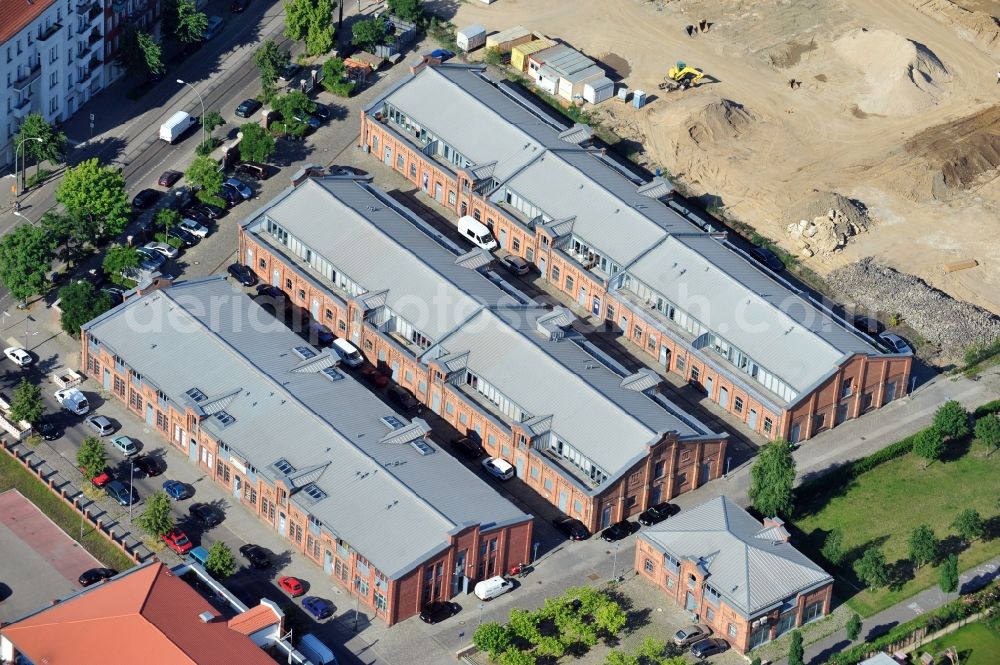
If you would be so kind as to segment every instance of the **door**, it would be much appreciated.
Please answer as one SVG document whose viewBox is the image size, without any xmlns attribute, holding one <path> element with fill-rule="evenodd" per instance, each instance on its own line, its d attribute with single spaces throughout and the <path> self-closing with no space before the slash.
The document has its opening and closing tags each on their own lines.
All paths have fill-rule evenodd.
<svg viewBox="0 0 1000 665">
<path fill-rule="evenodd" d="M 591 311 L 594 316 L 600 316 L 600 306 L 601 302 L 599 296 L 593 296 L 592 303 Z"/>
<path fill-rule="evenodd" d="M 443 189 L 441 183 L 435 183 L 435 190 L 434 197 L 439 203 L 443 203 Z"/>
<path fill-rule="evenodd" d="M 758 415 L 757 411 L 754 409 L 750 409 L 749 411 L 747 424 L 752 430 L 756 431 Z"/>
<path fill-rule="evenodd" d="M 729 396 L 728 389 L 724 387 L 720 387 L 719 397 L 718 402 L 723 409 L 728 409 L 729 405 Z"/>
<path fill-rule="evenodd" d="M 586 307 L 586 287 L 580 286 L 578 293 L 578 298 L 577 296 L 578 304 L 582 307 Z"/>
<path fill-rule="evenodd" d="M 896 382 L 890 382 L 886 384 L 884 403 L 887 403 L 894 400 L 896 391 Z"/>
<path fill-rule="evenodd" d="M 387 146 L 384 149 L 384 162 L 386 165 L 391 167 L 391 163 L 392 151 L 391 147 Z"/>
<path fill-rule="evenodd" d="M 801 422 L 797 422 L 792 425 L 790 430 L 789 439 L 788 439 L 790 443 L 796 443 L 799 441 L 801 426 Z"/>
<path fill-rule="evenodd" d="M 311 310 L 312 316 L 314 320 L 319 321 L 319 314 L 320 304 L 318 298 L 312 298 Z"/>
<path fill-rule="evenodd" d="M 711 399 L 713 392 L 713 378 L 706 375 L 705 382 L 705 387 L 707 396 Z"/>
<path fill-rule="evenodd" d="M 692 592 L 687 592 L 686 595 L 685 606 L 685 610 L 693 612 L 697 609 L 697 603 L 694 596 Z"/>
<path fill-rule="evenodd" d="M 468 207 L 467 202 L 463 201 L 461 202 L 460 211 L 460 216 L 466 216 Z"/>
<path fill-rule="evenodd" d="M 565 514 L 567 512 L 568 502 L 568 495 L 564 490 L 560 490 L 559 492 L 558 507 L 561 512 Z"/>
<path fill-rule="evenodd" d="M 699 485 L 703 485 L 709 482 L 711 473 L 711 464 L 713 464 L 709 461 L 702 464 L 701 472 L 699 480 Z"/>
<path fill-rule="evenodd" d="M 280 288 L 280 275 L 279 270 L 275 269 L 272 274 L 272 286 Z"/>
<path fill-rule="evenodd" d="M 649 493 L 648 504 L 653 505 L 658 504 L 661 500 L 663 486 L 660 484 L 652 487 Z"/>
<path fill-rule="evenodd" d="M 233 486 L 233 496 L 238 499 L 240 496 L 241 484 L 241 478 L 237 475 L 234 474 L 233 481 L 234 479 Z"/>
<path fill-rule="evenodd" d="M 670 357 L 671 353 L 669 348 L 665 345 L 661 345 L 659 353 L 659 363 L 665 368 L 669 369 L 670 365 Z"/>
<path fill-rule="evenodd" d="M 196 439 L 191 439 L 189 446 L 189 460 L 193 463 L 197 464 L 198 454 L 198 445 Z"/>
<path fill-rule="evenodd" d="M 393 382 L 398 383 L 399 381 L 399 362 L 394 360 L 391 365 L 391 371 L 392 369 L 391 377 Z"/>
<path fill-rule="evenodd" d="M 505 229 L 501 228 L 499 231 L 499 236 L 498 240 L 500 248 L 506 249 L 507 247 L 506 238 L 507 234 Z"/>
<path fill-rule="evenodd" d="M 612 506 L 609 504 L 605 505 L 602 511 L 600 525 L 600 529 L 606 528 L 611 525 L 612 513 Z"/>
<path fill-rule="evenodd" d="M 284 512 L 279 512 L 279 533 L 283 536 L 285 535 L 286 525 L 286 516 Z"/>
<path fill-rule="evenodd" d="M 332 574 L 333 564 L 333 558 L 331 550 L 324 550 L 324 561 L 323 565 L 324 569 L 324 572 L 328 575 Z"/>
<path fill-rule="evenodd" d="M 146 405 L 146 411 L 145 415 L 146 423 L 152 427 L 154 419 L 154 414 L 155 410 L 152 405 L 147 402 Z"/>
<path fill-rule="evenodd" d="M 542 276 L 544 277 L 547 275 L 546 270 L 546 259 L 544 256 L 540 256 L 538 262 L 539 269 Z"/>
<path fill-rule="evenodd" d="M 248 247 L 246 250 L 246 259 L 245 264 L 253 270 L 255 268 L 253 260 L 254 255 L 253 254 L 253 249 Z"/>
<path fill-rule="evenodd" d="M 440 415 L 440 394 L 436 393 L 432 393 L 432 402 L 431 407 L 433 412 Z"/>
<path fill-rule="evenodd" d="M 515 458 L 516 474 L 518 478 L 524 478 L 524 459 L 520 457 Z"/>
<path fill-rule="evenodd" d="M 848 416 L 849 404 L 839 404 L 837 407 L 835 417 L 835 426 L 847 420 Z"/>
<path fill-rule="evenodd" d="M 104 368 L 103 373 L 103 387 L 106 391 L 111 389 L 111 374 L 110 369 Z"/>
</svg>

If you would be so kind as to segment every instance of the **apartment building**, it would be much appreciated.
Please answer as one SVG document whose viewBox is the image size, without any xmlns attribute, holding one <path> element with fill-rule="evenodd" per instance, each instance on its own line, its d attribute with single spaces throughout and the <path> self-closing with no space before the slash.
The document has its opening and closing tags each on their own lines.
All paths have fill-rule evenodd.
<svg viewBox="0 0 1000 665">
<path fill-rule="evenodd" d="M 560 125 L 548 111 L 535 106 L 507 82 L 490 80 L 482 67 L 444 64 L 422 67 L 363 109 L 360 146 L 458 216 L 469 215 L 489 226 L 502 249 L 531 261 L 572 308 L 617 329 L 654 365 L 683 377 L 754 432 L 799 442 L 907 394 L 912 357 L 889 353 L 794 286 L 757 265 L 719 234 L 706 234 L 689 220 L 693 214 L 662 179 L 645 182 L 595 148 L 589 127 Z"/>
<path fill-rule="evenodd" d="M 697 621 L 712 628 L 714 636 L 725 638 L 735 649 L 744 653 L 807 623 L 826 616 L 831 608 L 833 578 L 792 546 L 780 519 L 766 519 L 762 524 L 726 497 L 718 497 L 641 532 L 637 540 L 635 569 L 676 603 L 697 616 Z"/>
<path fill-rule="evenodd" d="M 573 315 L 565 308 L 547 309 L 517 291 L 490 270 L 492 256 L 480 250 L 468 251 L 453 244 L 363 178 L 302 175 L 296 185 L 262 208 L 241 226 L 239 255 L 264 281 L 282 290 L 289 302 L 359 347 L 364 355 L 455 429 L 479 442 L 489 454 L 511 462 L 518 478 L 560 510 L 596 530 L 722 475 L 727 441 L 657 393 L 661 378 L 650 370 L 631 375 L 572 330 Z"/>
<path fill-rule="evenodd" d="M 174 285 L 133 298 L 82 327 L 82 369 L 216 483 L 231 491 L 234 501 L 278 533 L 366 607 L 390 625 L 418 613 L 426 602 L 452 597 L 472 587 L 475 581 L 505 572 L 509 566 L 529 559 L 532 540 L 532 517 L 520 511 L 428 438 L 424 420 L 407 420 L 337 367 L 337 357 L 308 344 L 222 276 Z"/>
<path fill-rule="evenodd" d="M 108 82 L 113 82 L 125 74 L 124 69 L 118 66 L 115 61 L 120 49 L 121 38 L 129 29 L 135 29 L 147 32 L 154 32 L 154 24 L 160 16 L 162 8 L 160 0 L 102 0 L 106 2 L 105 25 L 105 58 L 106 66 L 105 75 Z"/>
<path fill-rule="evenodd" d="M 12 141 L 24 117 L 30 113 L 39 113 L 52 123 L 65 120 L 105 86 L 104 64 L 105 60 L 104 26 L 105 0 L 8 0 L 0 4 L 0 61 L 7 86 L 0 96 L 0 108 L 6 108 L 5 120 L 0 125 L 0 163 L 13 165 L 16 147 Z"/>
</svg>

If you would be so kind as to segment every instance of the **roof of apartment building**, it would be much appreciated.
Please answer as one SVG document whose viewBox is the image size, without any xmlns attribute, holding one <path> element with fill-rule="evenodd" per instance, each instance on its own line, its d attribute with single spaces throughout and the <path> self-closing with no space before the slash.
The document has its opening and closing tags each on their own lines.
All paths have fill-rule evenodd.
<svg viewBox="0 0 1000 665">
<path fill-rule="evenodd" d="M 705 582 L 721 594 L 727 604 L 747 619 L 751 619 L 802 593 L 832 582 L 832 577 L 787 542 L 788 533 L 779 525 L 765 526 L 727 497 L 721 496 L 683 512 L 667 521 L 643 531 L 639 537 L 679 559 L 688 559 L 697 563 L 705 572 Z"/>
<path fill-rule="evenodd" d="M 465 268 L 455 263 L 463 251 L 406 211 L 393 205 L 392 199 L 365 180 L 339 176 L 310 179 L 285 192 L 244 226 L 273 248 L 282 249 L 281 244 L 260 232 L 265 220 L 270 218 L 373 293 L 384 292 L 385 303 L 424 333 L 439 345 L 424 352 L 424 363 L 437 356 L 467 354 L 464 363 L 534 416 L 553 415 L 552 430 L 600 465 L 611 477 L 628 469 L 664 432 L 675 431 L 682 437 L 716 436 L 705 426 L 661 397 L 657 400 L 622 386 L 624 377 L 579 344 L 579 334 L 562 341 L 550 341 L 539 332 L 538 320 L 553 313 L 525 296 L 516 297 L 476 269 Z M 574 317 L 564 310 L 559 325 L 567 328 Z M 410 305 L 419 318 L 400 308 Z"/>
<path fill-rule="evenodd" d="M 153 665 L 226 665 L 237 662 L 249 665 L 276 662 L 245 634 L 231 627 L 202 595 L 159 562 L 132 569 L 109 581 L 85 589 L 57 603 L 4 626 L 0 633 L 14 644 L 17 650 L 34 663 L 89 665 L 109 662 L 109 648 L 116 662 L 132 662 Z M 278 623 L 281 619 L 270 612 L 270 620 L 259 628 Z M 206 622 L 199 615 L 208 612 L 214 620 Z M 264 612 L 256 608 L 250 612 Z"/>
<path fill-rule="evenodd" d="M 56 0 L 6 0 L 0 3 L 0 44 L 4 43 L 19 33 L 34 20 L 40 16 L 46 9 L 54 4 Z"/>
<path fill-rule="evenodd" d="M 523 97 L 510 94 L 486 77 L 482 67 L 450 64 L 426 67 L 396 85 L 366 108 L 373 111 L 387 101 L 477 165 L 498 162 L 491 175 L 501 184 L 493 191 L 496 198 L 505 184 L 553 219 L 572 219 L 573 232 L 627 271 L 633 270 L 646 255 L 679 252 L 728 274 L 726 297 L 739 301 L 749 298 L 761 299 L 761 317 L 774 317 L 775 323 L 768 331 L 729 327 L 714 330 L 724 337 L 737 336 L 749 347 L 755 347 L 771 364 L 766 368 L 801 390 L 830 375 L 834 365 L 815 362 L 803 366 L 799 358 L 841 359 L 857 353 L 870 354 L 879 351 L 869 342 L 791 288 L 732 250 L 725 241 L 709 237 L 674 209 L 637 192 L 637 185 L 598 151 L 578 146 L 576 134 L 569 141 L 558 138 L 565 129 L 544 110 L 534 109 Z M 666 295 L 675 285 L 666 271 L 661 274 L 645 270 L 646 284 Z M 688 293 L 714 303 L 720 294 L 701 280 L 688 280 Z M 794 340 L 773 333 L 788 320 L 802 331 Z"/>
<path fill-rule="evenodd" d="M 230 453 L 273 481 L 279 479 L 292 490 L 291 500 L 368 559 L 381 572 L 394 580 L 448 546 L 449 536 L 479 523 L 485 530 L 531 520 L 434 442 L 425 440 L 426 422 L 406 419 L 347 374 L 334 368 L 337 356 L 311 347 L 224 277 L 186 282 L 131 300 L 85 325 L 84 329 L 174 402 L 203 411 L 201 428 L 230 449 Z"/>
</svg>

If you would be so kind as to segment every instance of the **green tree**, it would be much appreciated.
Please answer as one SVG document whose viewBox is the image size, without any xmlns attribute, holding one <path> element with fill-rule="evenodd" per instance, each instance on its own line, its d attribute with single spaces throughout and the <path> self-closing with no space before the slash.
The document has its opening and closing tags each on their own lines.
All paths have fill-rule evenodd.
<svg viewBox="0 0 1000 665">
<path fill-rule="evenodd" d="M 14 146 L 20 146 L 20 154 L 23 159 L 30 157 L 35 161 L 35 172 L 37 177 L 41 161 L 58 162 L 64 158 L 67 145 L 67 140 L 65 134 L 57 129 L 40 114 L 36 113 L 30 113 L 22 120 L 17 135 L 11 140 Z"/>
<path fill-rule="evenodd" d="M 182 216 L 175 210 L 168 208 L 161 208 L 155 215 L 155 220 L 156 228 L 161 229 L 165 235 L 169 236 L 171 230 L 179 225 Z"/>
<path fill-rule="evenodd" d="M 328 92 L 343 97 L 349 97 L 352 93 L 355 87 L 355 82 L 346 79 L 346 66 L 343 60 L 337 57 L 332 57 L 324 62 L 321 84 Z"/>
<path fill-rule="evenodd" d="M 217 205 L 225 205 L 218 195 L 221 190 L 224 176 L 215 160 L 207 156 L 200 156 L 195 158 L 185 173 L 185 177 L 192 183 L 202 188 L 195 194 L 199 200 Z"/>
<path fill-rule="evenodd" d="M 945 437 L 949 439 L 957 439 L 966 436 L 971 432 L 969 412 L 958 402 L 954 400 L 950 400 L 941 405 L 934 414 L 933 426 Z"/>
<path fill-rule="evenodd" d="M 241 158 L 245 161 L 264 163 L 274 154 L 276 147 L 275 138 L 257 123 L 246 123 L 241 126 L 242 137 L 239 146 Z"/>
<path fill-rule="evenodd" d="M 225 542 L 221 541 L 216 541 L 209 549 L 208 555 L 206 559 L 205 568 L 213 577 L 220 580 L 230 576 L 236 571 L 236 562 L 233 553 Z"/>
<path fill-rule="evenodd" d="M 282 117 L 287 132 L 293 135 L 300 136 L 304 134 L 307 128 L 306 123 L 295 120 L 296 116 L 304 118 L 315 110 L 315 103 L 309 97 L 299 90 L 291 90 L 286 94 L 275 99 L 272 106 Z"/>
<path fill-rule="evenodd" d="M 977 420 L 974 429 L 975 437 L 982 442 L 986 447 L 989 454 L 1000 446 L 1000 417 L 993 413 L 985 415 Z"/>
<path fill-rule="evenodd" d="M 604 665 L 641 665 L 641 662 L 638 656 L 624 651 L 612 650 L 607 655 L 604 662 Z"/>
<path fill-rule="evenodd" d="M 387 6 L 389 13 L 405 21 L 412 22 L 418 22 L 423 16 L 423 11 L 420 0 L 388 0 Z"/>
<path fill-rule="evenodd" d="M 859 614 L 853 612 L 845 627 L 846 632 L 849 640 L 854 641 L 859 637 L 863 626 L 862 619 Z"/>
<path fill-rule="evenodd" d="M 142 514 L 137 517 L 136 521 L 139 526 L 150 535 L 158 538 L 174 528 L 174 522 L 171 512 L 171 504 L 170 499 L 164 491 L 160 490 L 155 492 L 148 498 L 145 509 Z"/>
<path fill-rule="evenodd" d="M 535 665 L 537 658 L 531 653 L 521 651 L 512 647 L 500 654 L 498 661 L 500 665 Z"/>
<path fill-rule="evenodd" d="M 539 629 L 540 617 L 537 613 L 527 610 L 519 608 L 515 608 L 511 610 L 507 624 L 512 634 L 532 644 L 536 644 L 541 637 L 541 634 Z"/>
<path fill-rule="evenodd" d="M 547 635 L 538 638 L 535 649 L 536 653 L 543 656 L 548 656 L 555 659 L 561 658 L 566 653 L 566 646 L 558 637 Z"/>
<path fill-rule="evenodd" d="M 47 236 L 43 228 L 24 223 L 0 238 L 0 280 L 14 298 L 25 303 L 30 296 L 43 293 L 48 285 L 47 276 L 53 256 L 51 239 Z"/>
<path fill-rule="evenodd" d="M 375 46 L 384 42 L 386 29 L 385 23 L 381 18 L 358 21 L 352 25 L 352 44 L 364 50 L 371 51 Z"/>
<path fill-rule="evenodd" d="M 596 628 L 607 636 L 613 637 L 618 635 L 624 628 L 627 623 L 627 615 L 618 603 L 609 598 L 593 613 L 593 622 Z"/>
<path fill-rule="evenodd" d="M 961 511 L 952 523 L 951 526 L 962 539 L 968 542 L 971 542 L 980 538 L 984 535 L 985 529 L 983 521 L 978 511 L 972 508 Z"/>
<path fill-rule="evenodd" d="M 333 9 L 337 4 L 331 0 L 291 0 L 284 4 L 286 19 L 285 36 L 295 41 L 304 41 L 307 55 L 314 56 L 321 55 L 328 52 L 334 45 Z"/>
<path fill-rule="evenodd" d="M 39 224 L 43 228 L 50 239 L 54 247 L 64 246 L 63 259 L 69 263 L 79 250 L 92 236 L 88 233 L 88 221 L 80 216 L 53 208 L 43 214 Z"/>
<path fill-rule="evenodd" d="M 751 471 L 751 483 L 748 495 L 754 507 L 764 516 L 790 515 L 793 509 L 793 499 L 792 490 L 795 477 L 795 464 L 788 445 L 784 440 L 776 440 L 762 447 Z"/>
<path fill-rule="evenodd" d="M 21 382 L 14 391 L 10 403 L 10 416 L 16 422 L 25 421 L 33 425 L 37 425 L 45 411 L 45 406 L 42 398 L 41 389 L 37 384 L 31 382 L 26 378 L 22 378 Z"/>
<path fill-rule="evenodd" d="M 948 593 L 955 592 L 958 588 L 959 581 L 958 564 L 958 558 L 956 554 L 952 553 L 944 561 L 939 570 L 939 587 L 943 592 Z"/>
<path fill-rule="evenodd" d="M 202 12 L 198 11 L 194 0 L 177 0 L 173 34 L 180 42 L 187 43 L 201 42 L 204 37 L 204 33 L 208 26 L 208 17 Z"/>
<path fill-rule="evenodd" d="M 104 167 L 94 158 L 82 162 L 75 167 L 68 168 L 56 192 L 56 198 L 66 209 L 67 213 L 79 219 L 92 242 L 97 242 L 122 232 L 130 220 L 131 209 L 127 197 L 124 178 L 120 169 L 112 167 Z"/>
<path fill-rule="evenodd" d="M 125 69 L 129 75 L 144 76 L 161 73 L 164 69 L 161 47 L 149 33 L 133 28 L 127 30 L 121 38 L 119 51 L 116 57 L 117 64 Z"/>
<path fill-rule="evenodd" d="M 257 50 L 254 55 L 254 61 L 260 73 L 263 100 L 269 104 L 275 96 L 275 86 L 281 71 L 289 64 L 290 58 L 289 53 L 281 49 L 274 40 L 266 40 Z"/>
<path fill-rule="evenodd" d="M 914 440 L 913 449 L 918 456 L 924 459 L 923 469 L 926 469 L 930 463 L 940 459 L 944 452 L 944 442 L 941 433 L 936 426 L 931 426 L 917 433 Z"/>
<path fill-rule="evenodd" d="M 859 579 L 865 583 L 870 589 L 875 590 L 886 586 L 889 582 L 889 571 L 884 554 L 877 547 L 870 547 L 864 551 L 864 555 L 854 563 L 854 569 Z"/>
<path fill-rule="evenodd" d="M 103 271 L 110 280 L 119 285 L 126 285 L 131 278 L 126 276 L 134 271 L 140 265 L 140 255 L 135 247 L 116 245 L 109 248 L 106 252 L 102 264 Z"/>
<path fill-rule="evenodd" d="M 81 280 L 70 283 L 59 290 L 59 304 L 61 312 L 60 325 L 63 331 L 74 337 L 79 337 L 81 326 L 107 311 L 113 306 L 110 296 L 102 291 L 98 291 L 91 282 Z"/>
<path fill-rule="evenodd" d="M 490 657 L 495 659 L 511 646 L 511 637 L 509 629 L 507 627 L 495 622 L 488 622 L 479 625 L 473 635 L 473 643 L 478 650 L 489 653 Z"/>
<path fill-rule="evenodd" d="M 104 472 L 107 466 L 108 455 L 103 440 L 97 437 L 92 436 L 88 436 L 82 442 L 76 457 L 78 466 L 82 468 L 85 475 L 88 480 Z"/>
<path fill-rule="evenodd" d="M 821 551 L 822 556 L 833 565 L 838 566 L 843 562 L 845 553 L 843 546 L 843 537 L 842 532 L 838 529 L 832 529 L 826 536 Z"/>
<path fill-rule="evenodd" d="M 215 128 L 225 125 L 227 123 L 219 111 L 207 111 L 205 115 L 202 119 L 202 123 L 206 131 L 210 134 L 214 131 Z"/>
<path fill-rule="evenodd" d="M 798 629 L 792 632 L 791 637 L 788 656 L 788 665 L 804 665 L 804 652 L 803 641 L 801 633 Z"/>
<path fill-rule="evenodd" d="M 939 550 L 939 542 L 935 535 L 933 530 L 927 525 L 920 525 L 913 530 L 910 535 L 908 541 L 909 556 L 914 565 L 918 569 L 927 563 L 933 562 L 937 559 Z"/>
<path fill-rule="evenodd" d="M 761 665 L 761 660 L 759 656 L 754 656 L 751 660 L 751 664 L 749 665 Z"/>
</svg>

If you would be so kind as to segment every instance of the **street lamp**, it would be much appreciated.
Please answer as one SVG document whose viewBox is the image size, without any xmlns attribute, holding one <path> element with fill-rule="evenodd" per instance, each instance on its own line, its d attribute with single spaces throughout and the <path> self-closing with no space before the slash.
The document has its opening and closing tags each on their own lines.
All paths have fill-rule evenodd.
<svg viewBox="0 0 1000 665">
<path fill-rule="evenodd" d="M 179 84 L 185 85 L 191 88 L 199 98 L 202 108 L 202 116 L 203 134 L 204 138 L 203 141 L 206 145 L 208 141 L 208 135 L 206 127 L 206 112 L 203 97 L 192 84 L 180 79 L 175 80 Z"/>
<path fill-rule="evenodd" d="M 36 137 L 23 137 L 19 142 L 15 152 L 15 174 L 17 173 L 18 172 L 17 163 L 18 152 L 22 150 L 22 147 L 25 141 L 30 140 L 36 141 L 43 144 L 43 139 Z M 25 157 L 22 156 L 21 165 L 21 185 L 20 189 L 22 192 L 25 187 L 24 178 Z M 17 189 L 17 179 L 15 176 L 15 202 L 17 197 L 21 192 Z"/>
<path fill-rule="evenodd" d="M 130 472 L 129 495 L 129 524 L 131 527 L 132 521 L 132 507 L 134 503 L 133 497 L 134 469 L 134 460 L 130 459 Z"/>
<path fill-rule="evenodd" d="M 615 546 L 613 561 L 612 575 L 611 577 L 613 582 L 616 578 L 615 575 L 616 571 L 616 567 L 617 557 L 620 546 L 620 541 Z"/>
</svg>

